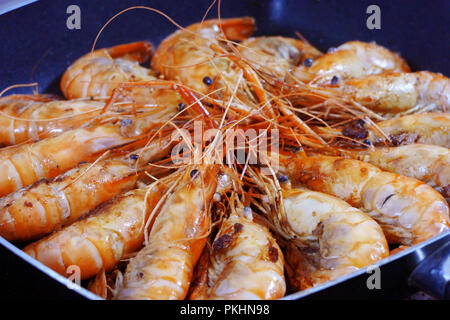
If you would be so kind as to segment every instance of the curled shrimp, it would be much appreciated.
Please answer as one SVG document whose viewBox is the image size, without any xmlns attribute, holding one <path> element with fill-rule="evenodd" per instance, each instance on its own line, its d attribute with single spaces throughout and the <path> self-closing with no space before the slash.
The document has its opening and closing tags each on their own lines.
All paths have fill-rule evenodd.
<svg viewBox="0 0 450 320">
<path fill-rule="evenodd" d="M 179 81 L 197 91 L 207 93 L 211 88 L 214 82 L 218 83 L 213 87 L 227 87 L 227 83 L 234 84 L 237 82 L 238 76 L 237 68 L 229 58 L 220 56 L 212 47 L 214 45 L 219 45 L 220 40 L 228 39 L 235 40 L 242 40 L 247 38 L 253 33 L 255 26 L 254 19 L 247 17 L 240 18 L 214 20 L 207 20 L 200 23 L 193 24 L 182 30 L 177 31 L 162 41 L 155 52 L 151 65 L 168 79 Z"/>
<path fill-rule="evenodd" d="M 153 46 L 148 42 L 143 41 L 119 45 L 105 49 L 100 49 L 85 55 L 74 62 L 64 73 L 60 83 L 61 90 L 67 99 L 88 98 L 106 98 L 110 96 L 114 88 L 122 82 L 156 80 L 151 70 L 140 66 L 141 63 L 148 61 L 152 54 L 153 50 Z"/>
<path fill-rule="evenodd" d="M 391 148 L 371 148 L 367 150 L 358 152 L 349 152 L 350 156 L 373 164 L 381 169 L 417 179 L 425 182 L 434 188 L 446 198 L 450 198 L 450 153 L 449 149 L 440 146 L 419 144 L 413 144 Z"/>
<path fill-rule="evenodd" d="M 79 266 L 81 279 L 88 279 L 101 271 L 110 272 L 115 268 L 120 260 L 125 258 L 127 254 L 137 251 L 142 247 L 144 240 L 144 232 L 147 219 L 167 188 L 162 184 L 156 182 L 149 187 L 130 191 L 114 198 L 109 202 L 98 208 L 88 217 L 62 229 L 45 238 L 31 244 L 23 249 L 29 255 L 66 277 L 67 266 L 74 265 Z"/>
<path fill-rule="evenodd" d="M 394 116 L 408 113 L 429 112 L 446 112 L 450 107 L 450 79 L 440 74 L 422 71 L 413 73 L 398 73 L 371 75 L 366 77 L 348 80 L 341 85 L 339 89 L 350 95 L 353 99 L 368 108 L 385 116 Z"/>
<path fill-rule="evenodd" d="M 97 114 L 102 110 L 104 103 L 92 101 L 50 101 L 46 100 L 37 102 L 33 96 L 14 95 L 4 97 L 0 99 L 0 145 L 9 146 L 32 140 L 39 140 L 80 126 Z"/>
<path fill-rule="evenodd" d="M 294 283 L 295 289 L 300 290 L 334 279 L 381 260 L 389 255 L 389 249 L 383 231 L 376 221 L 358 209 L 351 206 L 345 201 L 327 194 L 298 187 L 291 188 L 291 182 L 283 180 L 279 192 L 273 180 L 254 173 L 252 179 L 257 185 L 264 197 L 258 205 L 274 232 L 283 238 L 280 242 L 287 251 L 289 256 L 287 262 L 292 263 L 292 257 L 295 257 L 296 269 L 287 268 L 290 282 Z M 290 248 L 290 244 L 294 244 L 298 249 Z"/>
<path fill-rule="evenodd" d="M 312 60 L 319 57 L 323 54 L 307 42 L 297 39 L 278 36 L 263 36 L 244 40 L 238 47 L 240 53 L 256 70 L 260 70 L 264 72 L 268 72 L 272 75 L 284 80 L 289 72 L 294 68 L 305 62 L 305 60 Z"/>
<path fill-rule="evenodd" d="M 326 194 L 302 189 L 293 189 L 283 192 L 282 204 L 284 208 L 280 218 L 274 215 L 274 219 L 280 219 L 279 226 L 283 227 L 283 232 L 289 240 L 298 245 L 299 251 L 303 258 L 304 265 L 300 268 L 303 272 L 295 272 L 295 280 L 302 284 L 299 289 L 306 289 L 308 284 L 315 285 L 334 279 L 376 262 L 388 256 L 389 251 L 386 239 L 380 226 L 372 219 L 361 211 L 352 207 L 344 201 Z"/>
<path fill-rule="evenodd" d="M 136 154 L 131 154 L 124 157 L 100 160 L 93 163 L 83 163 L 52 180 L 41 180 L 27 187 L 11 193 L 0 199 L 0 235 L 10 241 L 21 241 L 32 240 L 43 236 L 62 226 L 67 225 L 84 216 L 100 204 L 123 192 L 134 188 L 139 177 L 137 173 L 142 172 L 143 167 L 135 169 Z M 171 149 L 171 139 L 161 142 L 155 142 L 144 151 L 140 153 L 139 161 L 143 164 L 168 154 Z"/>
<path fill-rule="evenodd" d="M 250 215 L 244 215 L 244 208 L 240 206 L 234 210 L 228 218 L 223 221 L 219 231 L 213 243 L 210 255 L 206 250 L 204 254 L 210 259 L 202 259 L 197 267 L 200 273 L 198 277 L 203 280 L 196 283 L 190 297 L 192 299 L 222 299 L 231 300 L 242 299 L 249 300 L 262 299 L 266 300 L 282 298 L 286 290 L 284 275 L 284 261 L 282 253 L 276 241 L 267 228 L 255 222 Z"/>
<path fill-rule="evenodd" d="M 129 263 L 125 272 L 123 286 L 119 291 L 117 297 L 119 299 L 149 299 L 153 300 L 170 299 L 184 299 L 188 293 L 195 266 L 201 254 L 206 243 L 208 233 L 211 226 L 210 204 L 218 187 L 218 181 L 219 167 L 211 165 L 199 170 L 195 169 L 187 171 L 178 186 L 165 202 L 158 215 L 149 234 L 148 243 Z"/>
<path fill-rule="evenodd" d="M 337 157 L 319 156 L 315 157 L 292 157 L 286 164 L 288 174 L 293 181 L 300 182 L 313 190 L 328 193 L 346 201 L 351 205 L 360 209 L 378 222 L 381 226 L 389 243 L 409 245 L 418 243 L 448 229 L 450 225 L 449 216 L 449 209 L 446 201 L 440 194 L 427 184 L 415 179 L 382 170 L 368 163 L 362 161 Z"/>
<path fill-rule="evenodd" d="M 315 59 L 311 66 L 301 66 L 293 73 L 301 80 L 312 81 L 312 83 L 323 85 L 331 83 L 334 77 L 333 85 L 339 84 L 339 80 L 344 80 L 352 78 L 358 78 L 369 75 L 390 72 L 409 72 L 410 69 L 404 60 L 398 55 L 381 46 L 374 43 L 367 43 L 359 41 L 352 41 L 345 43 L 328 53 Z"/>
</svg>

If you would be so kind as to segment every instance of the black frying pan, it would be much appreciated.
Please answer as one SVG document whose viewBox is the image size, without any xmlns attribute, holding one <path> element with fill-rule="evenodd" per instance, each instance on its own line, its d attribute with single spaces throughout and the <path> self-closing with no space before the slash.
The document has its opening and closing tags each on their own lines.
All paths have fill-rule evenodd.
<svg viewBox="0 0 450 320">
<path fill-rule="evenodd" d="M 350 40 L 375 41 L 402 55 L 414 70 L 429 70 L 450 76 L 449 44 L 450 2 L 445 0 L 435 0 L 431 2 L 405 0 L 387 1 L 354 0 L 350 1 L 300 0 L 223 0 L 221 14 L 225 17 L 249 15 L 257 19 L 257 34 L 295 36 L 295 31 L 299 31 L 314 45 L 323 51 Z M 0 89 L 19 83 L 39 82 L 40 92 L 59 93 L 60 76 L 71 62 L 90 50 L 97 32 L 110 17 L 121 10 L 134 5 L 148 5 L 165 12 L 180 24 L 185 26 L 200 20 L 210 4 L 207 0 L 174 1 L 160 0 L 145 1 L 111 0 L 42 0 L 0 16 Z M 399 298 L 408 284 L 423 288 L 436 297 L 450 297 L 450 231 L 431 239 L 379 262 L 381 277 L 381 289 L 368 289 L 367 284 L 372 273 L 368 273 L 366 268 L 332 282 L 288 296 L 287 299 L 308 298 L 312 299 L 331 298 Z M 33 259 L 0 237 L 0 295 L 21 298 L 62 298 L 73 299 L 96 298 L 91 293 L 81 288 L 69 289 L 65 279 Z M 157 14 L 142 10 L 126 12 L 104 30 L 97 47 L 107 47 L 121 43 L 142 40 L 150 40 L 156 45 L 167 35 L 176 30 L 175 26 Z M 67 7 L 74 4 L 81 8 L 81 30 L 70 30 L 66 28 Z M 381 10 L 381 30 L 366 28 L 367 6 L 377 4 Z M 11 93 L 30 92 L 30 89 L 14 89 Z M 210 15 L 216 17 L 218 12 L 215 8 Z"/>
</svg>

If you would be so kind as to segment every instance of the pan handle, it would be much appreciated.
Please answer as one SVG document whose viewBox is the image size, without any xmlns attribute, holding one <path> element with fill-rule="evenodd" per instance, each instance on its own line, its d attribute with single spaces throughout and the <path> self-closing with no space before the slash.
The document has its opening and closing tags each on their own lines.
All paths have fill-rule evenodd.
<svg viewBox="0 0 450 320">
<path fill-rule="evenodd" d="M 445 245 L 435 251 L 418 265 L 411 274 L 408 280 L 408 284 L 418 287 L 426 293 L 438 299 L 450 299 L 450 242 L 447 242 Z"/>
</svg>

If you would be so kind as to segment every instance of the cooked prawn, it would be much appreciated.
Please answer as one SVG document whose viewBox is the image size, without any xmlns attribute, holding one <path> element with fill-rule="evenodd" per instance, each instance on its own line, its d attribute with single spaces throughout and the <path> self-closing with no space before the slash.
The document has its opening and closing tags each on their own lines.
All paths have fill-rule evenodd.
<svg viewBox="0 0 450 320">
<path fill-rule="evenodd" d="M 447 112 L 450 107 L 450 79 L 440 74 L 422 71 L 413 73 L 399 73 L 371 75 L 366 77 L 353 79 L 343 82 L 338 89 L 343 91 L 351 96 L 351 98 L 368 108 L 385 116 L 395 116 L 408 113 L 431 112 Z"/>
<path fill-rule="evenodd" d="M 413 144 L 391 148 L 372 148 L 358 152 L 354 151 L 347 152 L 350 156 L 370 163 L 384 170 L 414 178 L 425 182 L 434 188 L 446 198 L 450 198 L 450 153 L 449 149 L 442 147 L 433 145 Z"/>
<path fill-rule="evenodd" d="M 144 165 L 148 162 L 168 154 L 171 149 L 171 140 L 157 141 L 139 152 L 140 158 L 136 160 L 136 154 L 131 154 L 123 157 L 101 160 L 92 163 L 83 163 L 52 180 L 43 180 L 8 195 L 0 199 L 0 235 L 10 241 L 19 241 L 32 240 L 43 236 L 84 216 L 100 204 L 123 192 L 134 188 L 138 178 L 139 167 L 135 169 L 135 164 L 137 160 Z"/>
<path fill-rule="evenodd" d="M 253 221 L 251 216 L 243 214 L 244 208 L 240 206 L 223 222 L 212 246 L 211 254 L 206 255 L 210 258 L 204 262 L 205 265 L 196 267 L 205 275 L 199 275 L 203 280 L 199 283 L 195 283 L 190 299 L 224 299 L 231 300 L 242 299 L 249 300 L 262 299 L 266 300 L 282 298 L 286 290 L 284 275 L 284 261 L 282 253 L 277 243 L 267 228 Z"/>
<path fill-rule="evenodd" d="M 123 287 L 118 291 L 117 299 L 150 299 L 154 300 L 167 299 L 184 299 L 187 294 L 196 264 L 206 243 L 208 232 L 211 226 L 210 203 L 218 186 L 218 166 L 208 166 L 202 170 L 188 170 L 178 187 L 163 205 L 151 229 L 147 244 L 129 263 L 125 272 Z"/>
<path fill-rule="evenodd" d="M 143 41 L 120 45 L 105 49 L 100 49 L 85 55 L 74 62 L 64 73 L 60 85 L 61 89 L 66 99 L 88 98 L 101 98 L 105 99 L 109 97 L 115 87 L 122 82 L 156 80 L 151 70 L 140 66 L 141 63 L 148 61 L 152 54 L 153 50 L 153 46 L 148 42 Z"/>
<path fill-rule="evenodd" d="M 138 250 L 142 247 L 144 240 L 144 232 L 147 219 L 167 188 L 162 184 L 156 182 L 147 188 L 136 189 L 120 195 L 114 198 L 109 202 L 95 210 L 90 216 L 25 247 L 24 252 L 61 274 L 65 276 L 67 267 L 73 265 L 79 266 L 81 279 L 88 279 L 103 270 L 109 272 L 115 268 L 118 262 L 129 254 Z M 151 221 L 148 227 L 151 228 Z"/>
<path fill-rule="evenodd" d="M 59 134 L 63 132 L 83 125 L 102 110 L 104 103 L 92 101 L 48 101 L 48 99 L 41 101 L 36 101 L 33 96 L 27 96 L 23 95 L 19 96 L 14 95 L 0 98 L 0 145 L 8 146 L 32 140 L 40 140 L 50 136 Z"/>
<path fill-rule="evenodd" d="M 319 156 L 315 157 L 291 157 L 286 164 L 287 171 L 292 180 L 300 182 L 314 190 L 327 193 L 338 197 L 346 201 L 351 205 L 362 210 L 377 221 L 382 227 L 387 239 L 391 243 L 408 245 L 418 243 L 448 229 L 450 225 L 448 204 L 442 196 L 427 184 L 415 179 L 397 174 L 384 171 L 372 165 L 362 161 L 337 157 Z"/>
<path fill-rule="evenodd" d="M 378 74 L 388 72 L 409 72 L 410 69 L 404 60 L 398 55 L 381 46 L 374 43 L 367 43 L 359 41 L 351 41 L 341 45 L 332 51 L 324 55 L 317 58 L 310 67 L 306 66 L 299 67 L 294 73 L 300 80 L 312 81 L 312 83 L 323 85 L 331 84 L 336 85 L 342 80 L 353 78 L 358 78 L 373 74 Z"/>
<path fill-rule="evenodd" d="M 155 52 L 151 65 L 153 69 L 157 70 L 168 79 L 179 81 L 197 91 L 204 93 L 209 92 L 211 88 L 231 87 L 237 83 L 240 69 L 227 57 L 222 57 L 211 47 L 214 45 L 219 45 L 220 40 L 230 39 L 233 40 L 242 40 L 247 38 L 253 33 L 255 26 L 254 19 L 247 17 L 216 20 L 208 20 L 194 24 L 182 30 L 177 31 L 162 41 Z M 212 86 L 214 81 L 216 84 Z"/>
</svg>

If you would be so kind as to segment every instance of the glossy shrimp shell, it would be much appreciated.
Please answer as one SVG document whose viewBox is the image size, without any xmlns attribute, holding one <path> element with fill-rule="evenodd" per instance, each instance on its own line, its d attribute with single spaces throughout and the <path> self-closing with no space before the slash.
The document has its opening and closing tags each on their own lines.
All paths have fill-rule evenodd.
<svg viewBox="0 0 450 320">
<path fill-rule="evenodd" d="M 315 59 L 321 56 L 321 52 L 306 42 L 298 39 L 276 36 L 270 36 L 266 37 L 260 37 L 245 39 L 238 47 L 239 51 L 248 62 L 258 70 L 265 72 L 269 72 L 273 75 L 278 77 L 284 80 L 288 73 L 294 68 L 300 65 L 307 59 Z"/>
<path fill-rule="evenodd" d="M 367 151 L 357 153 L 353 153 L 353 156 L 359 159 L 370 163 L 386 171 L 392 172 L 417 179 L 427 183 L 438 191 L 446 198 L 450 198 L 450 153 L 449 149 L 440 146 L 419 144 L 413 144 L 391 148 L 372 148 Z"/>
<path fill-rule="evenodd" d="M 118 86 L 121 82 L 138 81 L 154 80 L 155 78 L 151 70 L 139 65 L 147 60 L 151 57 L 153 50 L 152 44 L 144 41 L 120 45 L 110 48 L 97 50 L 87 54 L 75 61 L 64 73 L 60 85 L 61 89 L 67 99 L 88 98 L 106 98 L 111 95 L 114 88 Z"/>
<path fill-rule="evenodd" d="M 92 101 L 36 101 L 27 96 L 8 96 L 0 99 L 0 109 L 2 113 L 0 115 L 0 145 L 8 146 L 34 140 L 40 140 L 53 135 L 59 134 L 65 131 L 81 126 L 98 113 L 103 108 L 104 104 Z"/>
<path fill-rule="evenodd" d="M 190 297 L 191 299 L 260 300 L 278 299 L 284 296 L 286 289 L 284 274 L 284 261 L 282 253 L 277 243 L 266 227 L 262 226 L 248 218 L 233 214 L 223 222 L 220 230 L 212 246 L 212 252 L 208 255 L 209 259 L 203 269 L 207 273 L 204 277 L 204 283 L 197 283 L 193 292 Z"/>
<path fill-rule="evenodd" d="M 353 206 L 359 208 L 374 219 L 381 225 L 389 243 L 409 245 L 418 243 L 448 229 L 450 225 L 449 218 L 449 208 L 444 198 L 430 186 L 418 180 L 393 173 L 383 171 L 372 165 L 361 161 L 336 157 L 319 156 L 315 157 L 294 157 L 287 167 L 287 171 L 292 179 L 302 183 L 314 190 L 327 193 L 343 199 Z"/>
<path fill-rule="evenodd" d="M 209 206 L 217 186 L 217 168 L 212 166 L 203 170 L 186 172 L 184 180 L 163 205 L 150 232 L 148 244 L 129 263 L 125 272 L 123 286 L 117 295 L 117 299 L 142 299 L 161 300 L 184 299 L 187 294 L 196 264 L 206 243 L 206 237 L 211 224 L 211 217 L 209 213 Z"/>
<path fill-rule="evenodd" d="M 31 244 L 23 249 L 26 253 L 61 274 L 65 276 L 67 268 L 71 265 L 79 266 L 82 279 L 90 278 L 103 270 L 110 272 L 117 266 L 118 262 L 129 254 L 138 250 L 142 247 L 144 240 L 144 233 L 146 220 L 162 196 L 165 187 L 159 184 L 142 189 L 133 190 L 118 196 L 111 201 L 98 208 L 87 218 L 76 222 L 69 226 L 43 239 Z"/>
<path fill-rule="evenodd" d="M 368 138 L 374 145 L 384 145 L 384 135 L 388 136 L 393 146 L 412 144 L 425 144 L 436 145 L 448 148 L 450 148 L 450 114 L 444 113 L 425 113 L 423 114 L 416 114 L 408 115 L 393 119 L 384 121 L 377 123 L 377 127 L 385 134 L 381 134 L 375 129 L 369 130 Z"/>
<path fill-rule="evenodd" d="M 445 112 L 450 109 L 450 79 L 440 74 L 428 72 L 418 72 L 414 73 L 398 73 L 371 75 L 366 77 L 348 80 L 338 88 L 350 95 L 352 99 L 373 110 L 387 116 L 393 116 L 407 113 L 430 112 Z"/>
<path fill-rule="evenodd" d="M 162 41 L 155 52 L 151 65 L 168 79 L 180 81 L 193 89 L 203 93 L 207 93 L 212 83 L 208 83 L 209 80 L 222 82 L 222 87 L 228 83 L 233 84 L 237 83 L 237 76 L 236 67 L 229 58 L 221 58 L 217 52 L 211 48 L 212 44 L 219 44 L 219 37 L 226 38 L 232 40 L 242 40 L 250 36 L 253 32 L 255 27 L 254 23 L 254 19 L 247 17 L 216 20 L 207 20 L 202 23 L 197 23 L 190 26 L 183 30 L 179 30 L 174 33 Z M 209 77 L 208 81 L 204 81 L 205 77 Z"/>
<path fill-rule="evenodd" d="M 19 190 L 0 199 L 0 235 L 10 241 L 21 241 L 32 240 L 43 236 L 78 219 L 103 202 L 121 193 L 130 189 L 136 184 L 137 176 L 133 169 L 127 164 L 121 161 L 109 160 L 92 165 L 88 163 L 81 165 L 50 181 L 42 180 L 26 188 Z"/>
<path fill-rule="evenodd" d="M 21 188 L 29 185 L 43 178 L 48 179 L 52 178 L 74 167 L 81 161 L 90 161 L 94 159 L 102 152 L 104 152 L 113 147 L 119 146 L 131 141 L 131 140 L 121 134 L 120 127 L 112 125 L 104 125 L 87 128 L 81 128 L 65 132 L 57 136 L 47 138 L 35 143 L 31 143 L 0 150 L 0 171 L 4 173 L 0 177 L 0 196 L 13 192 Z"/>
<path fill-rule="evenodd" d="M 306 289 L 310 285 L 315 285 L 334 279 L 381 260 L 389 255 L 388 245 L 382 229 L 375 221 L 361 211 L 351 206 L 344 201 L 329 195 L 319 192 L 311 191 L 304 189 L 290 189 L 284 190 L 281 202 L 282 209 L 279 214 L 274 214 L 271 219 L 287 240 L 298 245 L 299 251 L 303 258 L 302 272 L 294 271 L 296 281 L 302 284 L 299 289 Z"/>
<path fill-rule="evenodd" d="M 367 43 L 359 41 L 352 41 L 343 44 L 332 51 L 316 59 L 310 67 L 303 66 L 297 70 L 309 73 L 314 76 L 313 83 L 324 85 L 328 85 L 333 77 L 337 77 L 338 81 L 352 78 L 357 78 L 373 74 L 377 74 L 387 72 L 409 72 L 410 70 L 405 61 L 398 55 L 381 46 L 374 43 Z"/>
</svg>

